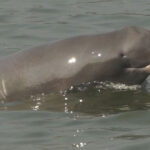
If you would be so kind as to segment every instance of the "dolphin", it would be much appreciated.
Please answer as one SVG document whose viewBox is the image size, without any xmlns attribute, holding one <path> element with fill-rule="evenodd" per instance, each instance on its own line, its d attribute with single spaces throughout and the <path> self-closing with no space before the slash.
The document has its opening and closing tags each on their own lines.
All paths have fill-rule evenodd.
<svg viewBox="0 0 150 150">
<path fill-rule="evenodd" d="M 108 33 L 99 34 L 93 35 L 83 35 L 66 39 L 50 44 L 41 45 L 30 49 L 20 51 L 11 55 L 4 57 L 0 60 L 0 99 L 24 97 L 40 92 L 45 92 L 58 91 L 66 89 L 73 85 L 79 85 L 82 83 L 97 81 L 110 81 L 123 83 L 131 85 L 132 84 L 140 84 L 147 78 L 150 73 L 150 31 L 143 28 L 137 27 L 126 27 L 119 30 Z"/>
</svg>

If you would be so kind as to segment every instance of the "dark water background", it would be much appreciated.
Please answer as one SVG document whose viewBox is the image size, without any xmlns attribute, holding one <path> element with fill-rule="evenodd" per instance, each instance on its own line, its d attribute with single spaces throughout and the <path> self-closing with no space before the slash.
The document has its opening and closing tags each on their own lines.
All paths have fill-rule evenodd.
<svg viewBox="0 0 150 150">
<path fill-rule="evenodd" d="M 78 149 L 83 150 L 141 150 L 149 150 L 150 146 L 149 142 L 150 138 L 150 114 L 149 110 L 150 104 L 150 93 L 141 90 L 139 87 L 127 87 L 123 85 L 115 85 L 115 87 L 92 87 L 84 88 L 64 94 L 51 93 L 48 95 L 40 94 L 23 101 L 18 100 L 14 101 L 0 101 L 0 149 L 3 150 L 53 150 L 74 150 Z M 150 0 L 42 0 L 0 0 L 0 57 L 2 57 L 27 48 L 45 43 L 54 41 L 77 35 L 109 32 L 127 26 L 135 25 L 150 29 Z M 149 84 L 145 87 L 149 91 Z"/>
</svg>

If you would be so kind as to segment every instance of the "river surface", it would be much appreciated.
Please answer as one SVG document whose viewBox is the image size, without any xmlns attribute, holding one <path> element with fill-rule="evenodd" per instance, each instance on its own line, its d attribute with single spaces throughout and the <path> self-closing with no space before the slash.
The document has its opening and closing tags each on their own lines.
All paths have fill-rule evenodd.
<svg viewBox="0 0 150 150">
<path fill-rule="evenodd" d="M 50 93 L 46 95 L 42 92 L 37 95 L 33 95 L 28 99 L 22 101 L 18 99 L 11 101 L 0 101 L 0 149 L 4 150 L 89 150 L 149 150 L 150 148 L 150 92 L 150 79 L 147 79 L 144 90 L 139 86 L 114 85 L 113 83 L 101 83 L 96 86 L 79 87 L 75 90 L 71 90 L 67 93 Z M 123 28 L 125 26 L 141 26 L 150 30 L 150 0 L 0 0 L 0 56 L 1 58 L 21 50 L 25 49 L 49 42 L 51 43 L 55 41 L 82 34 L 104 33 Z"/>
</svg>

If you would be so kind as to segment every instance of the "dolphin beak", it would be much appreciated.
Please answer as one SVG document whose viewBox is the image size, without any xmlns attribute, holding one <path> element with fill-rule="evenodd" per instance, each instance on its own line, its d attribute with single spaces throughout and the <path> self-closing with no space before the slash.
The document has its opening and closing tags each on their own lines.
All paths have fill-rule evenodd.
<svg viewBox="0 0 150 150">
<path fill-rule="evenodd" d="M 145 71 L 145 72 L 150 74 L 150 65 L 146 65 L 148 66 L 143 67 L 142 70 Z"/>
</svg>

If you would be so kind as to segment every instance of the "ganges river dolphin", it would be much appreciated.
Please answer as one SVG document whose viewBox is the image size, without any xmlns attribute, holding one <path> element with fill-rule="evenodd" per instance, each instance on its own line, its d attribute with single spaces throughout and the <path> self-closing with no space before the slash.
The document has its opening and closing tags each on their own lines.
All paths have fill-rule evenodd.
<svg viewBox="0 0 150 150">
<path fill-rule="evenodd" d="M 74 37 L 53 43 L 54 44 L 47 44 L 26 50 L 20 51 L 14 54 L 5 57 L 0 60 L 0 98 L 10 98 L 22 96 L 22 97 L 39 92 L 52 91 L 58 91 L 66 89 L 73 85 L 79 85 L 82 83 L 97 81 L 110 81 L 123 83 L 128 84 L 140 84 L 146 79 L 150 72 L 150 31 L 142 28 L 136 27 L 126 27 L 122 29 L 108 33 L 92 35 L 86 35 Z"/>
</svg>

